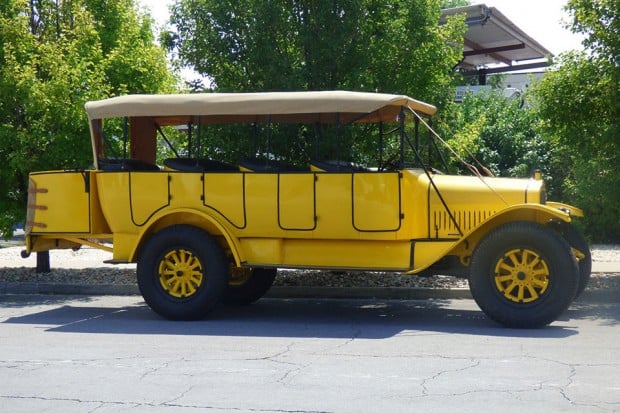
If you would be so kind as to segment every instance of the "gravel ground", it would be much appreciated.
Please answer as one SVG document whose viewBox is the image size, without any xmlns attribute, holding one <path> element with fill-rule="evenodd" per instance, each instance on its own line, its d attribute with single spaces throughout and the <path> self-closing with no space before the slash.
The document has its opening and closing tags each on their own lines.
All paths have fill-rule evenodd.
<svg viewBox="0 0 620 413">
<path fill-rule="evenodd" d="M 50 252 L 52 272 L 44 274 L 35 273 L 36 259 L 35 254 L 26 259 L 22 259 L 19 254 L 22 248 L 19 239 L 1 243 L 4 248 L 0 248 L 0 282 L 38 283 L 135 285 L 135 264 L 110 265 L 102 262 L 112 257 L 109 253 L 99 250 L 86 247 L 77 251 L 67 250 L 59 250 Z M 421 277 L 401 274 L 376 272 L 339 272 L 304 270 L 279 270 L 274 286 L 338 287 L 395 287 L 418 288 L 468 288 L 467 281 L 448 276 Z M 620 245 L 592 245 L 593 262 L 617 263 L 620 268 Z M 620 289 L 620 272 L 614 273 L 593 273 L 588 289 L 593 290 L 613 288 Z"/>
</svg>

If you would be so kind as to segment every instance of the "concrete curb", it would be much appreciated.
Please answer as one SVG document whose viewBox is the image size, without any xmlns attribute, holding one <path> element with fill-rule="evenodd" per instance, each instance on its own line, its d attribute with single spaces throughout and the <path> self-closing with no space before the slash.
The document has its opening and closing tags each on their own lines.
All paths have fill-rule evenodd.
<svg viewBox="0 0 620 413">
<path fill-rule="evenodd" d="M 27 282 L 23 283 L 17 282 L 4 282 L 0 284 L 0 294 L 39 294 L 62 295 L 141 295 L 137 285 L 98 284 L 78 284 L 56 283 L 39 283 Z"/>
<path fill-rule="evenodd" d="M 620 262 L 600 261 L 593 261 L 592 264 L 592 268 L 591 273 L 616 273 L 620 272 Z"/>
<path fill-rule="evenodd" d="M 325 287 L 300 287 L 276 286 L 271 288 L 265 297 L 270 298 L 368 298 L 418 299 L 437 298 L 470 299 L 471 295 L 468 289 L 399 288 L 385 288 L 379 287 L 359 288 Z M 0 294 L 41 294 L 64 295 L 141 295 L 137 285 L 97 284 L 35 283 L 0 282 Z"/>
<path fill-rule="evenodd" d="M 387 299 L 406 300 L 429 299 L 472 299 L 469 289 L 463 288 L 448 289 L 434 288 L 378 287 L 355 287 L 351 288 L 333 287 L 309 287 L 275 286 L 266 294 L 265 298 L 292 299 L 315 298 L 344 299 Z M 0 294 L 30 294 L 53 295 L 141 295 L 137 285 L 94 284 L 29 283 L 5 282 L 0 284 Z M 611 289 L 609 290 L 586 290 L 576 302 L 598 302 L 603 303 L 620 302 L 620 290 Z"/>
</svg>

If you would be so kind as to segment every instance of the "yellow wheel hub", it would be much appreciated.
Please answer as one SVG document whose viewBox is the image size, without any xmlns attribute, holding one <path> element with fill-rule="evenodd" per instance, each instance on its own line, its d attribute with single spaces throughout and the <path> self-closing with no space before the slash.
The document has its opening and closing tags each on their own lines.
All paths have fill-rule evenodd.
<svg viewBox="0 0 620 413">
<path fill-rule="evenodd" d="M 164 290 L 170 295 L 176 298 L 184 298 L 189 297 L 195 294 L 204 282 L 203 269 L 200 260 L 191 251 L 181 249 L 179 250 L 174 250 L 165 255 L 159 265 L 159 281 Z"/>
<path fill-rule="evenodd" d="M 529 303 L 540 299 L 547 289 L 549 285 L 549 278 L 550 274 L 546 262 L 534 251 L 527 249 L 515 249 L 506 253 L 496 264 L 494 278 L 497 290 L 509 300 L 516 303 Z"/>
</svg>

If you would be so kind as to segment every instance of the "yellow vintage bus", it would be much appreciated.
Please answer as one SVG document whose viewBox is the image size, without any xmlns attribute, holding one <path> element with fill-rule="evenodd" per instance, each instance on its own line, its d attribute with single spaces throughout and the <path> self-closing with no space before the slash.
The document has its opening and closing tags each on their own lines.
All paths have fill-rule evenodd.
<svg viewBox="0 0 620 413">
<path fill-rule="evenodd" d="M 147 304 L 164 318 L 185 320 L 202 318 L 219 303 L 246 304 L 258 300 L 270 289 L 278 268 L 375 271 L 421 274 L 440 273 L 468 278 L 473 298 L 490 318 L 510 327 L 539 327 L 554 321 L 585 287 L 590 274 L 590 254 L 586 243 L 570 222 L 583 214 L 577 207 L 547 201 L 544 184 L 539 172 L 526 179 L 493 177 L 468 164 L 469 176 L 442 173 L 423 152 L 420 141 L 442 141 L 427 124 L 436 107 L 406 96 L 329 90 L 322 92 L 228 93 L 124 96 L 86 103 L 93 151 L 93 169 L 34 172 L 30 174 L 25 254 L 86 245 L 111 252 L 112 263 L 137 263 L 137 283 Z M 267 146 L 233 162 L 201 155 L 204 151 L 190 149 L 193 135 L 195 143 L 210 127 L 222 132 L 232 125 L 236 128 L 224 141 L 231 145 L 244 139 L 268 139 L 278 125 L 299 125 L 295 131 L 304 131 L 304 139 L 341 148 L 329 154 L 351 152 L 360 135 L 377 137 L 377 156 L 366 164 L 324 156 L 317 149 L 292 165 L 286 153 L 275 153 Z M 175 149 L 175 137 L 186 133 L 181 150 Z M 113 147 L 123 149 L 113 156 L 108 149 Z"/>
</svg>

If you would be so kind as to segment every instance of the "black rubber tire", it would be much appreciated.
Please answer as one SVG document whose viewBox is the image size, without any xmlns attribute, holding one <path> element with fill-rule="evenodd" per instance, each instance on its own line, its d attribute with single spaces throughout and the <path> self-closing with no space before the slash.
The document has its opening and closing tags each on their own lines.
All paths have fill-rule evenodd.
<svg viewBox="0 0 620 413">
<path fill-rule="evenodd" d="M 587 242 L 580 232 L 572 225 L 566 225 L 563 235 L 569 244 L 569 245 L 583 253 L 584 257 L 578 261 L 579 273 L 579 282 L 575 298 L 578 298 L 585 290 L 589 282 L 591 276 L 592 262 L 591 254 L 589 246 Z"/>
<path fill-rule="evenodd" d="M 144 299 L 151 309 L 165 318 L 173 320 L 198 320 L 204 318 L 222 299 L 228 280 L 228 262 L 223 251 L 214 238 L 201 229 L 187 225 L 175 225 L 164 229 L 154 234 L 146 241 L 139 254 L 137 266 L 137 279 L 139 288 Z M 163 275 L 160 271 L 160 265 L 173 264 L 174 251 L 183 253 L 183 257 L 191 257 L 192 270 L 198 268 L 197 274 L 201 275 L 200 282 L 189 284 L 190 294 L 182 297 L 174 296 L 175 291 L 167 291 L 162 284 Z M 178 278 L 183 277 L 182 264 L 177 268 Z"/>
<path fill-rule="evenodd" d="M 277 268 L 252 268 L 246 270 L 251 271 L 249 278 L 241 284 L 229 282 L 224 295 L 223 303 L 227 305 L 248 305 L 255 302 L 265 295 L 272 286 L 277 273 Z"/>
<path fill-rule="evenodd" d="M 539 328 L 556 320 L 572 303 L 579 284 L 579 272 L 576 259 L 568 243 L 560 234 L 540 224 L 524 221 L 519 221 L 503 225 L 493 230 L 480 241 L 473 254 L 469 282 L 472 295 L 479 306 L 488 317 L 505 326 L 517 328 Z M 511 253 L 518 255 L 534 254 L 539 260 L 534 262 L 546 265 L 545 271 L 547 283 L 545 289 L 539 294 L 532 294 L 532 302 L 526 302 L 521 298 L 519 303 L 507 296 L 509 289 L 502 293 L 496 283 L 495 275 L 496 267 L 507 260 Z M 516 277 L 529 277 L 527 271 L 519 271 Z M 537 283 L 532 275 L 530 285 Z M 515 264 L 515 270 L 520 267 Z"/>
</svg>

